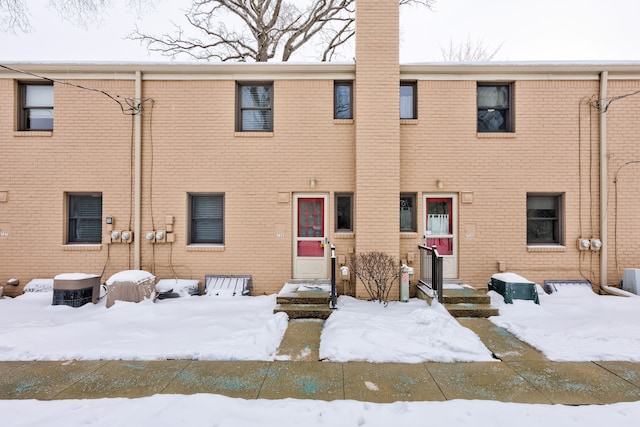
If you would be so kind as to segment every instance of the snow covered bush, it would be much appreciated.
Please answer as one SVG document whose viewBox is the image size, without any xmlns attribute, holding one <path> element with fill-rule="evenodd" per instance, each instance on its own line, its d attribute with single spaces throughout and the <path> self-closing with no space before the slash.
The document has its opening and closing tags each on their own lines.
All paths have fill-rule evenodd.
<svg viewBox="0 0 640 427">
<path fill-rule="evenodd" d="M 394 283 L 399 279 L 400 275 L 399 263 L 393 257 L 385 253 L 376 251 L 357 254 L 351 261 L 351 266 L 354 273 L 362 282 L 372 300 L 381 303 L 387 304 L 390 291 Z"/>
</svg>

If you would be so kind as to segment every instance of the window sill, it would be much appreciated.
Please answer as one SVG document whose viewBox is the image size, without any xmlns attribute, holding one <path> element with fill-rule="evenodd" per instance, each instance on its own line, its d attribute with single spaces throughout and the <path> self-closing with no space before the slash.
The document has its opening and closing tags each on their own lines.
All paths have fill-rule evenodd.
<svg viewBox="0 0 640 427">
<path fill-rule="evenodd" d="M 66 251 L 100 251 L 102 248 L 102 244 L 66 244 L 64 245 L 63 246 L 63 250 Z"/>
<path fill-rule="evenodd" d="M 333 239 L 351 239 L 355 238 L 355 233 L 353 232 L 335 232 L 333 237 L 335 238 Z"/>
<path fill-rule="evenodd" d="M 400 124 L 403 125 L 417 125 L 418 123 L 418 119 L 400 119 Z"/>
<path fill-rule="evenodd" d="M 223 245 L 203 244 L 194 244 L 190 245 L 187 245 L 186 249 L 188 253 L 189 252 L 224 252 L 225 250 L 225 246 Z"/>
<path fill-rule="evenodd" d="M 565 246 L 561 245 L 528 245 L 527 247 L 527 251 L 530 252 L 565 252 L 566 248 Z"/>
<path fill-rule="evenodd" d="M 352 125 L 354 122 L 354 120 L 352 119 L 333 119 L 333 124 L 336 125 Z"/>
<path fill-rule="evenodd" d="M 13 136 L 16 137 L 52 137 L 53 135 L 53 131 L 30 131 L 24 130 L 26 131 L 14 131 Z"/>
<path fill-rule="evenodd" d="M 400 232 L 400 239 L 414 239 L 418 238 L 418 233 L 416 232 Z"/>
<path fill-rule="evenodd" d="M 477 132 L 477 138 L 480 139 L 515 139 L 518 135 L 514 132 Z"/>
<path fill-rule="evenodd" d="M 275 135 L 273 131 L 261 132 L 250 131 L 244 132 L 240 131 L 240 132 L 236 131 L 234 134 L 235 137 L 259 138 L 271 138 Z"/>
</svg>

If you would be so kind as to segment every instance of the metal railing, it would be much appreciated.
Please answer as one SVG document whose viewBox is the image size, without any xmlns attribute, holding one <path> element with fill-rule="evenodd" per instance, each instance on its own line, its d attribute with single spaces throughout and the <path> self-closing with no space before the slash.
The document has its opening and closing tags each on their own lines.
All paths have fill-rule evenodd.
<svg viewBox="0 0 640 427">
<path fill-rule="evenodd" d="M 443 298 L 443 257 L 438 252 L 436 246 L 430 247 L 419 245 L 420 253 L 420 263 L 421 269 L 419 282 L 432 290 L 434 298 L 436 298 L 441 303 Z"/>
<path fill-rule="evenodd" d="M 337 303 L 336 280 L 336 261 L 335 248 L 334 244 L 331 244 L 331 285 L 330 300 L 329 309 L 337 309 Z"/>
</svg>

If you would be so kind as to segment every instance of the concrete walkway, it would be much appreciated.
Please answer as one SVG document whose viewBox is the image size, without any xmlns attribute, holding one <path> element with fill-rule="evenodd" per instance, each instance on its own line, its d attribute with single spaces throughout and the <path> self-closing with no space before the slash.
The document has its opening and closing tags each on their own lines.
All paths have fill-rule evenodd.
<svg viewBox="0 0 640 427">
<path fill-rule="evenodd" d="M 599 404 L 640 400 L 640 363 L 622 362 L 551 362 L 535 350 L 484 319 L 459 319 L 463 325 L 475 331 L 497 358 L 496 362 L 462 363 L 376 364 L 363 362 L 338 363 L 318 361 L 319 339 L 322 323 L 315 321 L 291 321 L 275 361 L 206 361 L 184 360 L 149 361 L 78 361 L 0 362 L 0 399 L 87 399 L 109 397 L 142 397 L 160 393 L 192 394 L 197 393 L 212 393 L 247 399 L 275 399 L 288 398 L 329 400 L 346 399 L 375 402 L 414 401 L 441 401 L 455 399 L 485 399 L 520 403 Z"/>
</svg>

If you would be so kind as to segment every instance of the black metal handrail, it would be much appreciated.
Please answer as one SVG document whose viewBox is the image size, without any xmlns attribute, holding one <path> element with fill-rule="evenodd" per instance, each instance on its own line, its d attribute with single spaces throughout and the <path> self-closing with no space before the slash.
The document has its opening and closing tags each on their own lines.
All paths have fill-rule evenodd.
<svg viewBox="0 0 640 427">
<path fill-rule="evenodd" d="M 337 309 L 337 303 L 336 280 L 336 261 L 335 248 L 334 244 L 331 244 L 331 283 L 330 302 L 330 306 L 329 304 L 330 309 Z"/>
<path fill-rule="evenodd" d="M 428 247 L 424 245 L 418 245 L 420 252 L 420 257 L 421 269 L 419 282 L 431 289 L 436 299 L 440 302 L 442 302 L 443 296 L 443 257 L 438 252 L 436 246 Z"/>
</svg>

